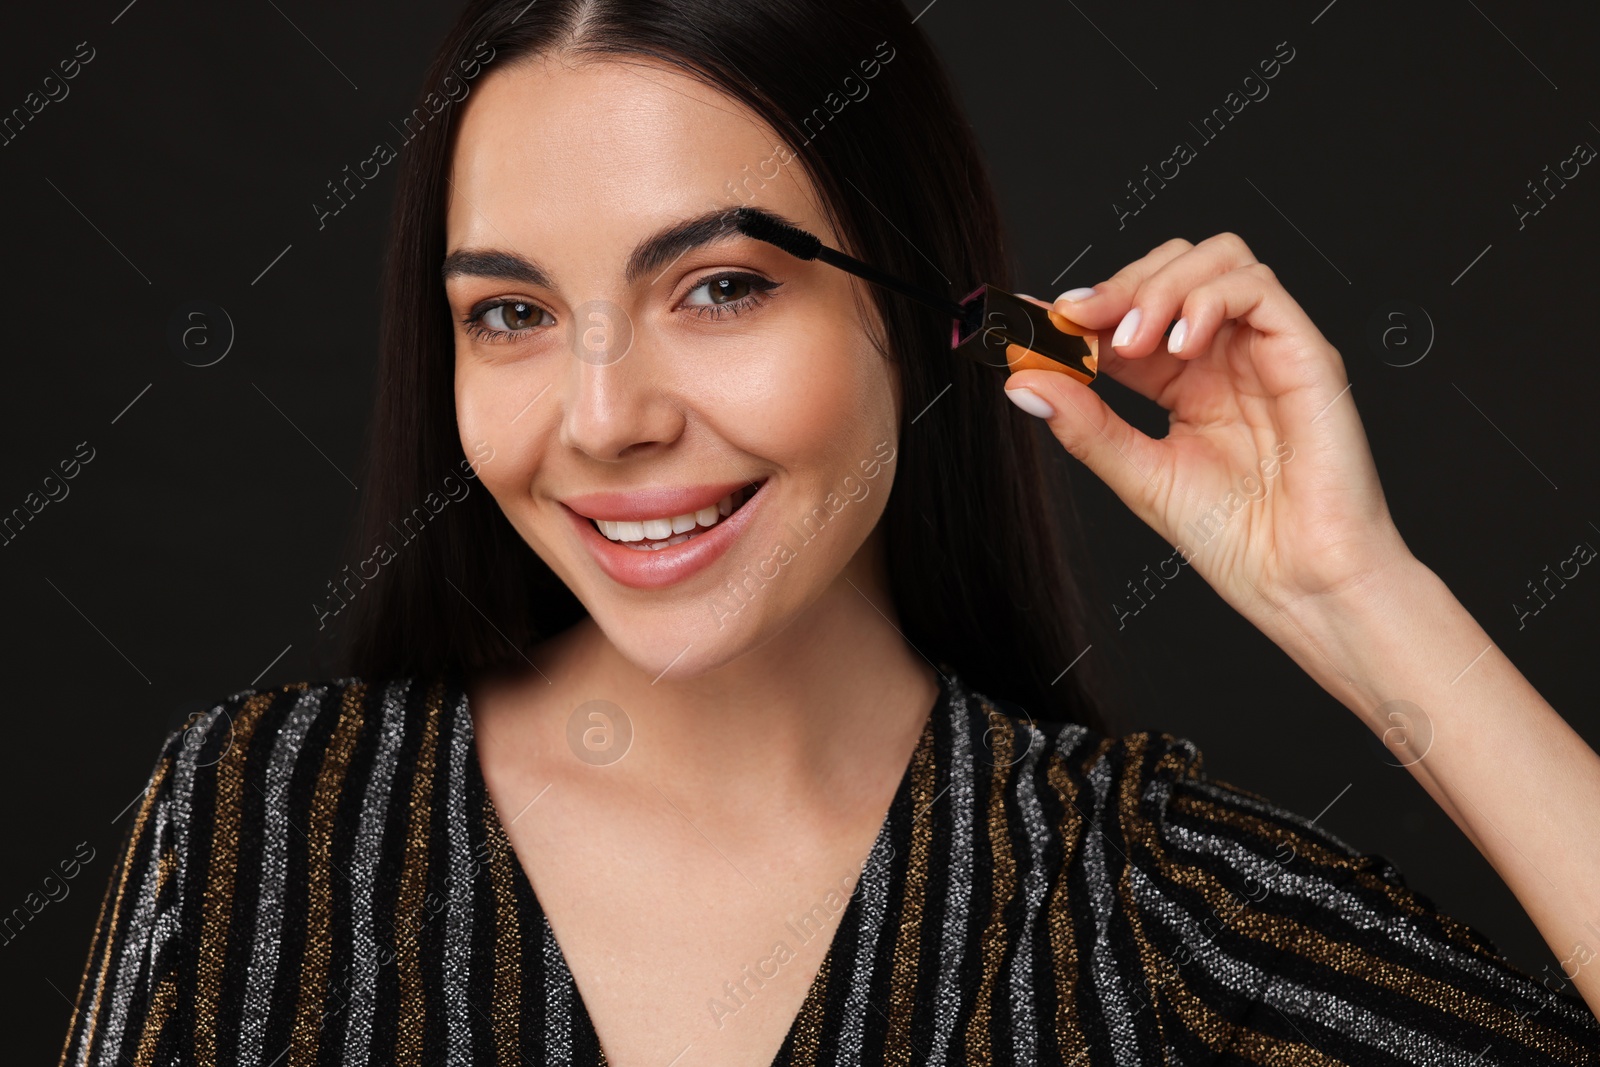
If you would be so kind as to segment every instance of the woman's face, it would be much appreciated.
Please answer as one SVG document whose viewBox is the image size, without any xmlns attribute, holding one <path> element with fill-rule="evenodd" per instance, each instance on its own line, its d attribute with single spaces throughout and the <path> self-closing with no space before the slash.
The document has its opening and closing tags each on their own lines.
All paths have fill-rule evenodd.
<svg viewBox="0 0 1600 1067">
<path fill-rule="evenodd" d="M 893 480 L 899 412 L 894 367 L 873 349 L 853 291 L 863 283 L 830 265 L 801 260 L 728 228 L 718 217 L 743 203 L 771 211 L 840 248 L 798 160 L 742 105 L 657 62 L 567 64 L 540 59 L 495 71 L 476 85 L 465 105 L 448 188 L 446 291 L 455 320 L 455 407 L 463 449 L 479 467 L 479 477 L 517 531 L 576 595 L 619 652 L 645 671 L 690 676 L 723 665 L 777 635 L 830 592 L 875 589 L 875 556 L 862 548 L 881 515 Z"/>
</svg>

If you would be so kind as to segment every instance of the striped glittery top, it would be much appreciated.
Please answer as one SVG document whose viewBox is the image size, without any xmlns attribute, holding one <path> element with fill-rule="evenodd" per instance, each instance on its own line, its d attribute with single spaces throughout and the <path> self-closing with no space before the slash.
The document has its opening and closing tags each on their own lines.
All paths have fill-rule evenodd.
<svg viewBox="0 0 1600 1067">
<path fill-rule="evenodd" d="M 1600 1024 L 1577 997 L 1552 991 L 1499 956 L 1484 935 L 1439 913 L 1380 856 L 1363 853 L 1258 795 L 1206 778 L 1193 743 L 1159 732 L 1116 737 L 1012 716 L 948 676 L 776 1064 L 1518 1064 L 1600 1064 Z M 106 891 L 62 1061 L 79 1065 L 589 1065 L 606 1063 L 575 982 L 491 801 L 476 754 L 469 704 L 459 681 L 372 683 L 347 679 L 234 694 L 166 741 Z M 723 1008 L 757 993 L 761 977 L 751 971 Z"/>
</svg>

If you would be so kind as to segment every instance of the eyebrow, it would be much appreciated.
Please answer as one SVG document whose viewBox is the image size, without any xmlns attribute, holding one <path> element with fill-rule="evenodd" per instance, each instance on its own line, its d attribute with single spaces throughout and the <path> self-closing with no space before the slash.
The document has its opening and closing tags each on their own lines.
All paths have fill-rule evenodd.
<svg viewBox="0 0 1600 1067">
<path fill-rule="evenodd" d="M 717 208 L 669 225 L 641 240 L 628 257 L 624 274 L 625 283 L 631 285 L 664 264 L 669 264 L 692 249 L 730 235 L 744 236 L 737 226 L 733 208 Z M 536 262 L 518 253 L 506 250 L 463 248 L 449 253 L 441 265 L 441 276 L 444 281 L 456 276 L 468 276 L 518 282 L 548 288 L 554 288 L 549 272 Z M 747 207 L 747 212 L 793 228 L 796 224 L 778 213 Z"/>
</svg>

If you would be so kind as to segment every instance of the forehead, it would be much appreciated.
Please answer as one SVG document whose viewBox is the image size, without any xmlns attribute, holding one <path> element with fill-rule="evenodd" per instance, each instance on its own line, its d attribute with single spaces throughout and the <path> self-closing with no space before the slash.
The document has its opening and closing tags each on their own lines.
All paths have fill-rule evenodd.
<svg viewBox="0 0 1600 1067">
<path fill-rule="evenodd" d="M 487 74 L 466 99 L 449 173 L 446 247 L 515 245 L 545 260 L 576 244 L 591 249 L 630 247 L 642 232 L 657 228 L 663 220 L 691 216 L 712 207 L 733 207 L 744 201 L 799 219 L 811 219 L 809 188 L 787 140 L 782 141 L 741 103 L 656 60 L 633 58 L 582 62 L 540 56 Z"/>
</svg>

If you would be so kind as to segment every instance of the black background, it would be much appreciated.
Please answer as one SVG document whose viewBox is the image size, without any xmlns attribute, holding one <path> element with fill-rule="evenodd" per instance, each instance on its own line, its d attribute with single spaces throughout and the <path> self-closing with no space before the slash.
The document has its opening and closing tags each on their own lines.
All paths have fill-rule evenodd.
<svg viewBox="0 0 1600 1067">
<path fill-rule="evenodd" d="M 240 688 L 328 676 L 334 668 L 311 606 L 341 566 L 373 376 L 379 263 L 393 175 L 385 172 L 319 231 L 312 205 L 410 110 L 425 61 L 455 13 L 455 4 L 253 0 L 230 6 L 119 0 L 9 8 L 0 18 L 0 114 L 11 111 L 86 40 L 96 56 L 0 155 L 7 239 L 0 512 L 10 512 L 85 441 L 95 457 L 0 553 L 8 714 L 3 806 L 10 814 L 0 913 L 8 914 L 84 841 L 97 855 L 0 953 L 8 1044 L 20 1063 L 58 1056 L 112 858 L 164 734 L 192 711 Z M 1520 629 L 1512 604 L 1581 542 L 1600 545 L 1592 434 L 1597 375 L 1592 321 L 1600 168 L 1587 166 L 1520 228 L 1514 205 L 1581 142 L 1598 145 L 1593 10 L 1490 0 L 1395 5 L 1353 0 L 1215 5 L 913 1 L 912 10 L 952 67 L 1002 193 L 1021 290 L 1042 297 L 1099 281 L 1168 238 L 1240 233 L 1343 355 L 1395 519 L 1414 554 L 1438 573 L 1536 687 L 1592 743 L 1600 736 L 1591 683 L 1600 581 L 1585 570 Z M 1517 965 L 1539 974 L 1556 959 L 1492 869 L 1406 771 L 1385 764 L 1358 720 L 1186 569 L 1118 633 L 1111 601 L 1173 551 L 1081 466 L 1067 479 L 1087 515 L 1102 635 L 1088 655 L 1107 655 L 1131 697 L 1119 727 L 1164 729 L 1196 740 L 1212 775 L 1262 793 L 1395 865 L 1444 911 L 1486 932 Z M 196 299 L 224 308 L 237 334 L 224 360 L 190 367 L 167 339 L 175 314 Z M 1295 56 L 1211 142 L 1193 129 L 1283 43 Z M 1141 212 L 1120 221 L 1112 205 L 1184 140 L 1198 153 Z M 1165 413 L 1103 378 L 1112 405 L 1147 433 L 1165 434 Z M 1369 323 L 1408 304 L 1387 351 L 1368 343 Z"/>
</svg>

